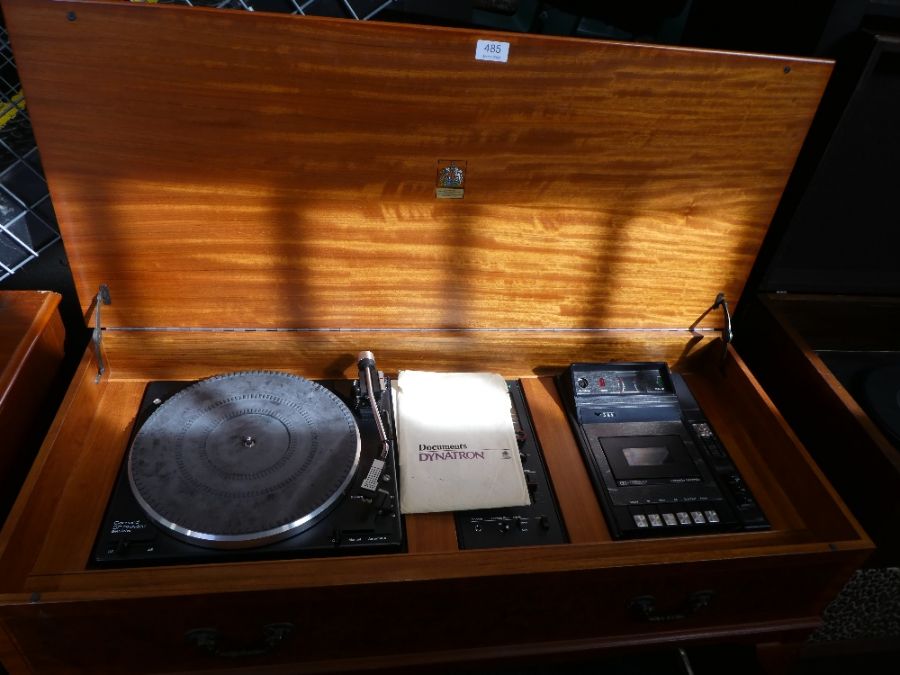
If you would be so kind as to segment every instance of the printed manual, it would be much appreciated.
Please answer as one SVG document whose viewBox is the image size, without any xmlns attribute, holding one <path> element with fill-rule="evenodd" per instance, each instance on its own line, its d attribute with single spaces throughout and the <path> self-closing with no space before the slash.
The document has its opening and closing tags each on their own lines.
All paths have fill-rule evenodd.
<svg viewBox="0 0 900 675">
<path fill-rule="evenodd" d="M 400 500 L 402 513 L 424 513 L 527 505 L 530 501 L 512 422 L 511 403 L 506 383 L 500 375 L 489 373 L 439 373 L 412 371 L 400 371 L 397 384 L 397 424 L 400 472 Z"/>
</svg>

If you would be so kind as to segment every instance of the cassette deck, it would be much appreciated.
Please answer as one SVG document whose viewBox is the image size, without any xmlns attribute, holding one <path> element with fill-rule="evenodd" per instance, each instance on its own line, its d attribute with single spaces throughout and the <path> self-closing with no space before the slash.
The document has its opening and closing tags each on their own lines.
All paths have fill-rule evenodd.
<svg viewBox="0 0 900 675">
<path fill-rule="evenodd" d="M 769 524 L 727 452 L 710 425 L 682 377 L 671 372 L 665 363 L 574 363 L 561 378 L 567 411 L 613 538 L 632 538 L 767 529 Z"/>
</svg>

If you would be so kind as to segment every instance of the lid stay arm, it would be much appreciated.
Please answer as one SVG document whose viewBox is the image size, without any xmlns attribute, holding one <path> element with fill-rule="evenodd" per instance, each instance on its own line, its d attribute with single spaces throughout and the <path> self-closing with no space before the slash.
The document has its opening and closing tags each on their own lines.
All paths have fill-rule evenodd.
<svg viewBox="0 0 900 675">
<path fill-rule="evenodd" d="M 92 339 L 98 371 L 95 380 L 96 384 L 100 382 L 101 378 L 105 371 L 105 364 L 102 349 L 102 332 L 101 305 L 107 305 L 111 304 L 111 297 L 109 288 L 105 283 L 99 286 L 98 292 L 87 312 L 86 316 L 89 316 L 92 311 L 94 312 L 94 326 Z"/>
<path fill-rule="evenodd" d="M 709 313 L 720 307 L 722 308 L 724 316 L 724 324 L 722 330 L 723 352 L 721 361 L 724 363 L 727 356 L 728 345 L 733 341 L 733 330 L 731 313 L 724 292 L 717 293 L 717 295 L 713 304 L 700 315 L 694 323 L 690 326 L 689 330 L 693 332 L 698 325 Z"/>
</svg>

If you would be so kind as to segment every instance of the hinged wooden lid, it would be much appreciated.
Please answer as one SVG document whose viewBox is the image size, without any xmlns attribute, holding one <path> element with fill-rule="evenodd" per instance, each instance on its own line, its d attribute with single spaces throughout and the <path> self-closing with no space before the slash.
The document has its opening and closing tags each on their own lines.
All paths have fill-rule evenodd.
<svg viewBox="0 0 900 675">
<path fill-rule="evenodd" d="M 109 285 L 114 303 L 103 311 L 107 325 L 136 327 L 391 328 L 675 328 L 689 325 L 720 291 L 737 300 L 831 71 L 827 62 L 580 40 L 154 5 L 5 0 L 4 9 L 51 191 L 82 303 L 87 307 L 101 282 Z M 438 198 L 441 174 L 451 163 L 464 170 L 463 199 Z M 506 63 L 476 59 L 476 41 L 489 38 L 509 43 Z"/>
</svg>

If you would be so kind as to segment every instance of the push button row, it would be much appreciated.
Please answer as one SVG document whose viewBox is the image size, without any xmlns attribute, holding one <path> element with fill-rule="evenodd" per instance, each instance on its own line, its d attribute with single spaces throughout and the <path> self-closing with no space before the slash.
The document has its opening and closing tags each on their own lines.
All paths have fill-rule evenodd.
<svg viewBox="0 0 900 675">
<path fill-rule="evenodd" d="M 713 509 L 704 510 L 656 513 L 633 513 L 632 515 L 635 525 L 639 528 L 647 528 L 716 524 L 720 522 L 719 514 Z"/>
</svg>

